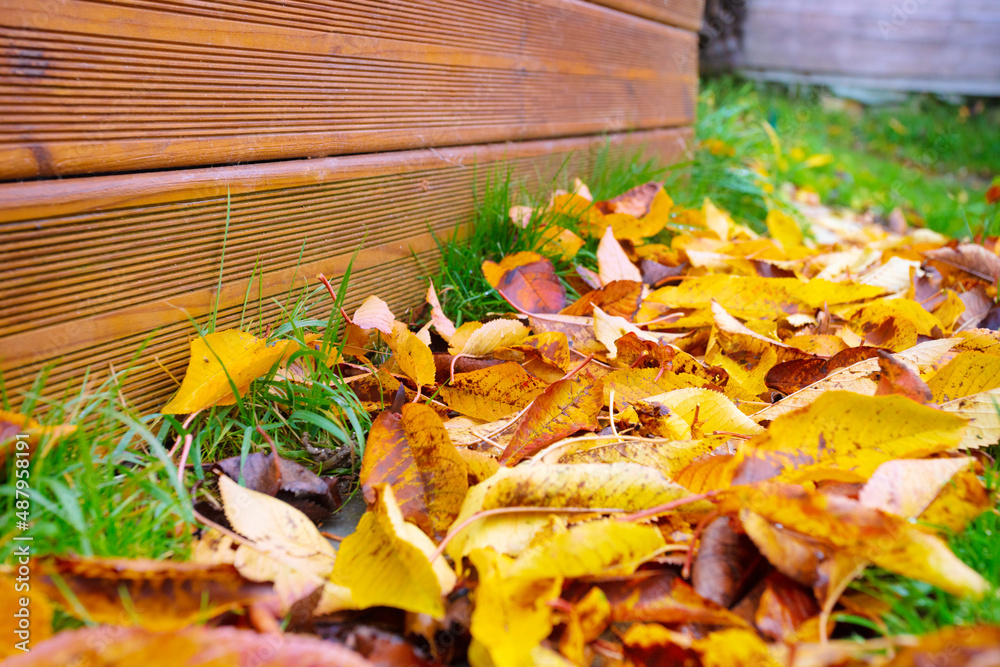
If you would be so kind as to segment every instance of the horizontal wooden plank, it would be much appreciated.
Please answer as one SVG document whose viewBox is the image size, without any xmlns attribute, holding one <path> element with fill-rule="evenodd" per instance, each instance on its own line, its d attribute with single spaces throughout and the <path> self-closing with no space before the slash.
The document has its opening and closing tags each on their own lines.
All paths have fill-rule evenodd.
<svg viewBox="0 0 1000 667">
<path fill-rule="evenodd" d="M 0 179 L 173 168 L 565 136 L 685 125 L 693 121 L 697 80 L 697 34 L 579 0 L 420 0 L 413 2 L 356 2 L 352 0 L 299 0 L 277 4 L 264 0 L 118 0 L 60 0 L 54 7 L 42 0 L 0 0 Z"/>
<path fill-rule="evenodd" d="M 614 9 L 644 17 L 649 19 L 695 31 L 700 29 L 703 17 L 705 0 L 590 0 L 597 3 Z"/>
<path fill-rule="evenodd" d="M 442 238 L 472 218 L 474 183 L 481 187 L 499 165 L 509 166 L 517 179 L 549 179 L 565 164 L 562 177 L 588 174 L 599 138 L 589 137 L 289 161 L 268 164 L 0 184 L 0 361 L 9 394 L 25 389 L 43 365 L 60 360 L 50 379 L 50 393 L 57 393 L 80 379 L 86 366 L 93 367 L 95 382 L 114 369 L 121 372 L 144 340 L 149 342 L 129 383 L 129 394 L 147 408 L 156 408 L 174 387 L 161 365 L 180 376 L 186 363 L 191 317 L 202 323 L 218 301 L 221 327 L 238 326 L 247 294 L 253 295 L 245 317 L 257 324 L 273 322 L 280 308 L 271 300 L 316 285 L 315 275 L 340 276 L 359 247 L 349 288 L 351 305 L 375 292 L 399 311 L 419 303 L 424 284 L 419 276 L 434 272 L 436 257 L 435 233 Z M 669 163 L 682 155 L 691 136 L 690 128 L 631 133 L 614 137 L 611 151 L 620 155 L 641 148 Z M 322 297 L 309 316 L 325 317 L 330 301 Z M 221 266 L 223 288 L 216 292 Z"/>
<path fill-rule="evenodd" d="M 1000 51 L 997 47 L 1000 30 L 1000 5 L 952 0 L 928 0 L 907 4 L 888 0 L 850 1 L 833 4 L 805 4 L 784 0 L 764 0 L 750 4 L 743 30 L 743 52 L 740 64 L 757 78 L 816 83 L 826 85 L 858 85 L 889 89 L 995 95 L 1000 77 Z"/>
</svg>

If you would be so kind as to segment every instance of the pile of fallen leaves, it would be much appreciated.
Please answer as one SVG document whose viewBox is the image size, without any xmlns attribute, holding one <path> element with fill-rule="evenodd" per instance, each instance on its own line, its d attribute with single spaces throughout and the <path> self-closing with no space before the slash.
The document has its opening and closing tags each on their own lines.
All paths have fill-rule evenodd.
<svg viewBox="0 0 1000 667">
<path fill-rule="evenodd" d="M 585 188 L 552 196 L 547 217 L 517 207 L 511 224 L 567 218 L 542 230 L 546 253 L 572 260 L 589 234 L 599 239 L 596 271 L 580 266 L 569 282 L 583 297 L 567 304 L 566 284 L 543 255 L 524 251 L 483 265 L 485 277 L 517 312 L 455 327 L 429 287 L 429 323 L 415 333 L 372 296 L 350 317 L 343 346 L 329 356 L 374 418 L 359 470 L 366 510 L 352 533 L 336 545 L 317 526 L 339 503 L 324 480 L 271 452 L 217 464 L 217 504 L 198 509 L 205 528 L 190 563 L 55 559 L 37 588 L 64 609 L 100 625 L 59 634 L 13 664 L 266 665 L 703 665 L 833 665 L 998 664 L 999 627 L 947 629 L 929 637 L 834 641 L 838 611 L 879 622 L 880 604 L 847 586 L 870 564 L 969 598 L 997 595 L 987 582 L 955 556 L 942 538 L 995 505 L 982 480 L 987 447 L 1000 438 L 1000 349 L 996 243 L 958 244 L 925 229 L 886 229 L 806 203 L 794 215 L 772 210 L 762 237 L 707 202 L 701 210 L 678 210 L 661 186 L 651 182 L 610 201 L 591 203 Z M 228 330 L 194 341 L 186 380 L 165 412 L 187 414 L 226 403 L 300 346 Z M 290 364 L 279 371 L 292 382 L 307 376 Z"/>
</svg>

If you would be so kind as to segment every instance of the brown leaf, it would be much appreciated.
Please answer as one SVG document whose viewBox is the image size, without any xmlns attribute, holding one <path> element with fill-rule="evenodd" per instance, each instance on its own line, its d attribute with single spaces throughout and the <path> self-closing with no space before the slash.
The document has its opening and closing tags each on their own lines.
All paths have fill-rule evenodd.
<svg viewBox="0 0 1000 667">
<path fill-rule="evenodd" d="M 594 206 L 604 214 L 619 213 L 630 215 L 636 218 L 641 218 L 647 214 L 656 195 L 662 188 L 662 184 L 655 182 L 649 182 L 635 187 L 610 200 L 595 202 Z"/>
<path fill-rule="evenodd" d="M 876 390 L 875 396 L 892 395 L 897 395 L 906 397 L 923 404 L 932 402 L 934 398 L 932 391 L 919 375 L 906 365 L 900 362 L 891 354 L 879 349 L 879 365 L 881 372 L 878 386 Z"/>
<path fill-rule="evenodd" d="M 792 643 L 803 641 L 798 632 L 803 623 L 819 614 L 820 608 L 813 594 L 791 579 L 777 572 L 771 572 L 766 579 L 766 587 L 760 599 L 755 616 L 755 624 L 762 633 L 777 641 Z"/>
<path fill-rule="evenodd" d="M 573 378 L 561 380 L 549 386 L 539 395 L 528 409 L 500 459 L 500 463 L 511 466 L 549 444 L 580 430 L 598 430 L 597 416 L 604 404 L 602 382 Z"/>
<path fill-rule="evenodd" d="M 505 259 L 498 265 L 492 262 L 484 262 L 483 270 L 490 282 L 504 298 L 521 311 L 527 313 L 558 313 L 565 305 L 565 289 L 557 276 L 551 261 L 533 253 L 518 253 Z M 491 278 L 496 278 L 495 284 Z"/>
<path fill-rule="evenodd" d="M 222 472 L 235 481 L 239 481 L 241 472 L 247 488 L 277 497 L 300 510 L 316 523 L 322 523 L 339 505 L 328 482 L 296 462 L 279 457 L 275 466 L 275 453 L 267 454 L 258 452 L 247 455 L 241 470 L 239 456 L 221 460 L 215 464 Z"/>
<path fill-rule="evenodd" d="M 1000 279 L 1000 258 L 981 245 L 973 243 L 963 243 L 954 248 L 941 248 L 924 252 L 924 255 L 931 259 L 964 271 L 969 274 L 993 284 Z"/>
<path fill-rule="evenodd" d="M 753 582 L 748 576 L 754 568 L 759 568 L 763 560 L 753 543 L 744 533 L 734 530 L 728 517 L 721 517 L 714 520 L 702 533 L 692 568 L 692 583 L 696 592 L 706 599 L 728 608 L 739 600 Z"/>
<path fill-rule="evenodd" d="M 468 488 L 468 473 L 466 464 L 452 444 L 440 418 L 432 409 L 424 405 L 409 403 L 404 405 L 401 417 L 386 411 L 374 421 L 368 438 L 360 474 L 360 481 L 368 497 L 375 485 L 384 483 L 391 486 L 404 518 L 414 523 L 430 535 L 443 535 L 457 514 Z"/>
<path fill-rule="evenodd" d="M 64 596 L 64 589 L 53 581 L 58 577 L 89 617 L 96 622 L 122 626 L 137 625 L 152 631 L 166 632 L 179 630 L 189 625 L 215 617 L 227 611 L 244 608 L 271 595 L 271 585 L 253 583 L 245 578 L 231 565 L 214 565 L 165 561 L 87 558 L 55 558 L 42 564 L 43 575 L 36 580 L 45 595 L 69 613 L 75 614 L 78 607 Z M 39 649 L 33 646 L 32 655 Z"/>
</svg>

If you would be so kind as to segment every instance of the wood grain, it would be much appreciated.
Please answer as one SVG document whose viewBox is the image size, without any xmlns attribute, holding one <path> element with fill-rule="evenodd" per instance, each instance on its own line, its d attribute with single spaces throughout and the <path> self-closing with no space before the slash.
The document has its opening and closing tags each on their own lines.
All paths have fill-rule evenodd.
<svg viewBox="0 0 1000 667">
<path fill-rule="evenodd" d="M 436 271 L 436 236 L 443 238 L 472 219 L 474 183 L 481 189 L 500 164 L 509 165 L 518 180 L 550 179 L 565 162 L 562 177 L 588 174 L 600 138 L 588 137 L 276 162 L 269 164 L 220 167 L 0 185 L 0 365 L 10 397 L 25 389 L 44 365 L 58 361 L 45 392 L 52 396 L 80 382 L 86 367 L 93 369 L 92 383 L 129 368 L 134 353 L 149 341 L 129 375 L 127 393 L 143 408 L 156 410 L 175 387 L 164 368 L 181 377 L 194 329 L 189 318 L 203 324 L 218 299 L 220 327 L 256 328 L 275 320 L 288 295 L 313 294 L 310 317 L 325 317 L 332 303 L 318 289 L 315 275 L 341 276 L 354 256 L 354 277 L 348 282 L 350 306 L 372 293 L 383 297 L 402 317 L 405 308 L 420 304 L 425 276 Z M 641 147 L 668 163 L 681 157 L 692 132 L 684 128 L 639 132 L 613 137 L 611 154 L 633 153 Z M 216 293 L 221 266 L 223 287 Z"/>
<path fill-rule="evenodd" d="M 435 0 L 363 2 L 352 0 L 293 0 L 279 4 L 264 0 L 0 0 L 0 180 L 254 162 L 679 126 L 693 121 L 697 80 L 697 34 L 580 0 Z M 699 1 L 677 3 L 689 15 Z M 625 4 L 659 6 L 652 0 L 630 0 Z"/>
<path fill-rule="evenodd" d="M 705 0 L 591 0 L 595 2 L 619 10 L 671 25 L 675 25 L 693 31 L 698 31 L 702 24 Z"/>
</svg>

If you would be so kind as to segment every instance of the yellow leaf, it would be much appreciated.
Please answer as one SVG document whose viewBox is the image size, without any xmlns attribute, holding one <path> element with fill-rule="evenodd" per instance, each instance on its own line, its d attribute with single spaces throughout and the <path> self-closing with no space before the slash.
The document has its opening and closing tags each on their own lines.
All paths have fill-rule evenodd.
<svg viewBox="0 0 1000 667">
<path fill-rule="evenodd" d="M 765 430 L 742 413 L 733 402 L 720 392 L 709 389 L 691 387 L 671 391 L 646 398 L 645 403 L 658 403 L 665 406 L 682 419 L 695 431 L 708 435 L 721 432 L 751 435 L 761 433 Z"/>
<path fill-rule="evenodd" d="M 788 215 L 777 209 L 772 209 L 768 212 L 765 222 L 771 237 L 781 244 L 786 253 L 792 249 L 802 245 L 803 241 L 803 235 L 798 223 L 795 219 Z"/>
<path fill-rule="evenodd" d="M 548 603 L 558 598 L 563 580 L 557 577 L 545 580 L 529 579 L 507 576 L 512 560 L 489 549 L 479 549 L 470 553 L 469 558 L 478 573 L 478 584 L 474 592 L 475 604 L 472 614 L 470 630 L 474 640 L 474 646 L 470 648 L 470 662 L 475 667 L 520 667 L 534 663 L 530 658 L 532 652 L 550 633 L 553 627 L 552 610 Z"/>
<path fill-rule="evenodd" d="M 608 226 L 600 242 L 596 253 L 598 265 L 598 271 L 602 285 L 608 285 L 613 281 L 620 280 L 642 282 L 642 275 L 640 270 L 631 262 L 614 235 L 612 228 Z"/>
<path fill-rule="evenodd" d="M 747 514 L 754 514 L 779 527 L 778 531 L 810 539 L 817 549 L 823 545 L 840 555 L 869 561 L 896 573 L 930 583 L 956 595 L 980 598 L 989 588 L 989 584 L 977 573 L 956 557 L 940 539 L 922 531 L 906 519 L 861 505 L 858 501 L 843 496 L 827 495 L 798 486 L 770 483 L 756 487 L 738 487 L 742 505 L 741 518 L 747 528 Z M 750 532 L 751 539 L 758 540 L 754 532 Z"/>
<path fill-rule="evenodd" d="M 605 464 L 622 463 L 634 463 L 660 471 L 667 479 L 676 481 L 675 477 L 693 461 L 699 457 L 710 453 L 721 444 L 717 439 L 709 438 L 700 440 L 668 441 L 646 438 L 634 440 L 606 443 L 599 441 L 588 443 L 590 447 L 563 452 L 552 463 L 601 463 Z"/>
<path fill-rule="evenodd" d="M 704 216 L 706 227 L 718 236 L 721 240 L 729 240 L 733 228 L 735 224 L 727 213 L 719 209 L 706 197 L 704 200 L 702 209 Z"/>
<path fill-rule="evenodd" d="M 531 403 L 545 388 L 545 384 L 527 373 L 519 364 L 512 362 L 455 375 L 454 383 L 440 387 L 440 393 L 445 403 L 454 410 L 468 416 L 491 421 L 500 419 L 519 411 Z"/>
<path fill-rule="evenodd" d="M 402 371 L 419 385 L 424 386 L 434 384 L 436 372 L 433 355 L 428 345 L 407 329 L 406 325 L 396 321 L 393 327 L 393 334 L 388 338 L 388 342 Z"/>
<path fill-rule="evenodd" d="M 703 667 L 780 667 L 781 663 L 777 661 L 766 644 L 754 631 L 740 628 L 733 628 L 714 632 L 701 639 L 697 639 L 692 642 L 692 648 L 700 654 Z"/>
<path fill-rule="evenodd" d="M 736 457 L 741 467 L 734 483 L 764 479 L 777 475 L 788 481 L 831 479 L 854 482 L 867 480 L 879 465 L 891 459 L 921 457 L 949 450 L 957 446 L 964 436 L 966 420 L 899 396 L 866 396 L 844 391 L 826 392 L 808 406 L 775 419 L 764 434 L 740 447 Z"/>
<path fill-rule="evenodd" d="M 926 381 L 933 394 L 935 401 L 942 403 L 1000 388 L 1000 356 L 974 351 L 962 351 Z"/>
<path fill-rule="evenodd" d="M 975 449 L 996 444 L 1000 438 L 1000 388 L 976 394 L 944 403 L 939 407 L 945 412 L 972 420 L 968 427 L 965 437 L 960 444 L 960 448 Z"/>
<path fill-rule="evenodd" d="M 709 384 L 709 380 L 684 372 L 675 373 L 670 371 L 661 372 L 659 368 L 625 368 L 612 371 L 602 377 L 604 384 L 604 403 L 608 406 L 611 390 L 615 391 L 615 406 L 616 414 L 634 403 L 665 392 L 686 387 L 701 387 Z"/>
<path fill-rule="evenodd" d="M 289 609 L 298 601 L 308 596 L 326 583 L 326 578 L 333 570 L 337 553 L 308 517 L 296 508 L 274 497 L 242 487 L 227 476 L 220 476 L 219 485 L 226 517 L 233 529 L 249 540 L 250 544 L 241 544 L 235 553 L 234 564 L 243 576 L 254 581 L 272 581 L 284 609 Z M 342 608 L 350 608 L 350 594 L 341 590 Z"/>
<path fill-rule="evenodd" d="M 451 591 L 456 581 L 455 574 L 443 559 L 437 558 L 433 563 L 429 560 L 435 549 L 434 543 L 417 527 L 404 521 L 389 485 L 380 485 L 375 488 L 376 500 L 371 509 L 363 515 L 354 533 L 342 541 L 331 579 L 335 584 L 348 588 L 358 607 L 388 606 L 416 613 L 425 613 L 435 618 L 443 618 L 445 610 L 443 597 Z"/>
<path fill-rule="evenodd" d="M 540 542 L 520 554 L 508 570 L 507 575 L 535 579 L 546 579 L 555 577 L 576 578 L 587 576 L 627 576 L 633 574 L 636 568 L 658 552 L 665 544 L 662 534 L 653 526 L 622 522 L 615 519 L 605 519 L 577 524 L 570 527 L 568 531 L 557 534 Z"/>
<path fill-rule="evenodd" d="M 286 358 L 299 349 L 298 343 L 291 341 L 281 341 L 271 342 L 237 330 L 225 330 L 192 340 L 190 344 L 190 360 L 184 379 L 178 392 L 170 402 L 160 411 L 164 414 L 189 414 L 217 405 L 232 405 L 236 402 L 230 381 L 234 383 L 240 395 L 244 395 L 253 381 L 264 375 L 280 360 Z"/>
<path fill-rule="evenodd" d="M 816 279 L 804 282 L 796 278 L 768 278 L 721 275 L 685 279 L 680 285 L 660 288 L 649 295 L 647 300 L 676 308 L 708 308 L 713 299 L 734 316 L 747 319 L 765 318 L 775 321 L 797 311 L 813 313 L 822 307 L 867 300 L 885 294 L 885 289 L 874 286 L 837 283 Z"/>
<path fill-rule="evenodd" d="M 541 232 L 541 238 L 545 241 L 541 249 L 552 256 L 559 257 L 565 260 L 571 260 L 585 244 L 584 240 L 570 230 L 551 223 Z"/>
<path fill-rule="evenodd" d="M 516 320 L 506 319 L 498 319 L 489 322 L 476 329 L 470 334 L 461 347 L 450 347 L 451 354 L 463 354 L 473 356 L 487 356 L 499 348 L 516 345 L 524 341 L 530 334 L 528 328 Z"/>
<path fill-rule="evenodd" d="M 580 464 L 560 465 L 540 464 L 499 469 L 492 477 L 470 489 L 450 534 L 468 518 L 480 511 L 504 507 L 549 507 L 557 515 L 560 507 L 615 508 L 631 512 L 667 503 L 690 495 L 684 488 L 668 480 L 658 471 L 639 465 L 627 463 L 610 464 Z M 447 548 L 449 555 L 456 559 L 461 557 L 464 539 L 478 524 L 489 520 L 484 519 L 466 526 L 454 536 Z M 711 507 L 706 503 L 699 502 L 683 506 L 684 516 L 700 516 Z"/>
<path fill-rule="evenodd" d="M 376 329 L 386 334 L 392 334 L 395 317 L 384 301 L 375 296 L 369 296 L 356 310 L 352 319 L 353 323 L 363 329 Z"/>
</svg>

